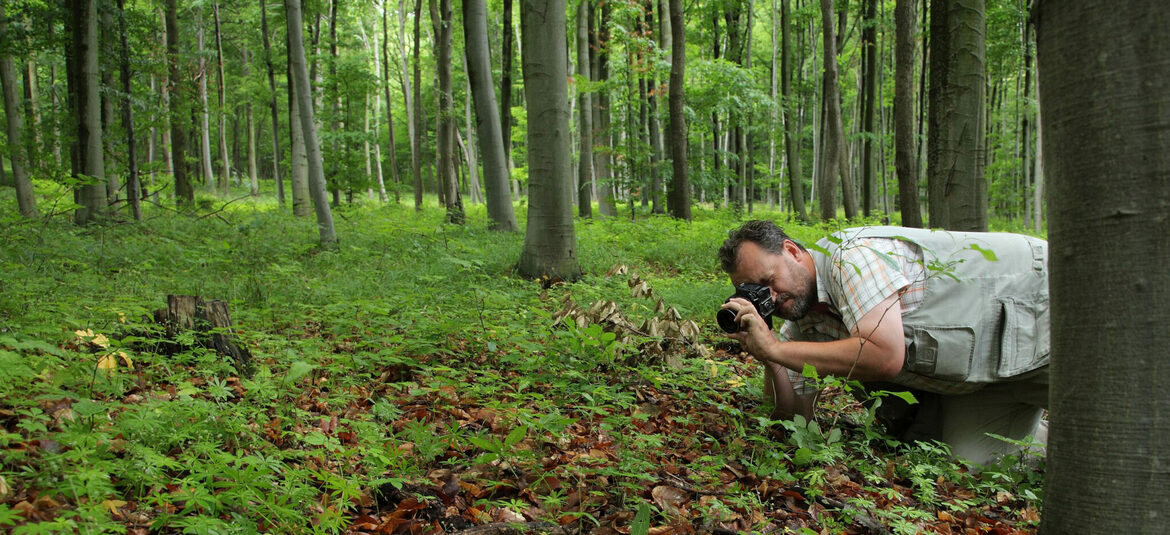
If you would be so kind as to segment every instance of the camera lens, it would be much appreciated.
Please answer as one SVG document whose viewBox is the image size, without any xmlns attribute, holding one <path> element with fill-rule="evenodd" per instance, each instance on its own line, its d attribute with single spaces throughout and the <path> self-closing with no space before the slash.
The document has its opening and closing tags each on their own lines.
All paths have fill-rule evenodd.
<svg viewBox="0 0 1170 535">
<path fill-rule="evenodd" d="M 736 316 L 736 312 L 729 309 L 720 309 L 717 313 L 716 318 L 719 325 L 726 333 L 734 333 L 740 331 L 740 324 L 735 320 Z"/>
</svg>

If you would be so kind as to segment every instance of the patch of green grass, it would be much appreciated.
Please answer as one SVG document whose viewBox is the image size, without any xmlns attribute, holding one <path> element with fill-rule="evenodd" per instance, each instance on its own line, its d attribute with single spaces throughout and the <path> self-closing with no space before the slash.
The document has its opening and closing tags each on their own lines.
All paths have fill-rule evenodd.
<svg viewBox="0 0 1170 535">
<path fill-rule="evenodd" d="M 771 422 L 760 404 L 759 366 L 744 355 L 685 353 L 670 367 L 642 335 L 621 343 L 598 325 L 572 329 L 551 324 L 566 296 L 581 304 L 613 300 L 633 319 L 652 316 L 655 301 L 632 296 L 627 275 L 605 276 L 616 263 L 645 280 L 662 301 L 699 324 L 706 348 L 724 342 L 712 315 L 731 290 L 714 252 L 743 217 L 699 208 L 692 224 L 650 215 L 578 221 L 577 235 L 584 280 L 545 289 L 514 274 L 524 235 L 491 232 L 483 206 L 468 206 L 468 225 L 448 226 L 431 198 L 422 213 L 407 205 L 346 205 L 334 211 L 341 246 L 322 251 L 314 222 L 280 212 L 270 198 L 244 199 L 220 209 L 221 201 L 201 196 L 206 209 L 188 216 L 146 206 L 146 220 L 77 228 L 62 215 L 37 222 L 0 218 L 6 240 L 0 248 L 0 480 L 0 525 L 15 532 L 120 532 L 131 526 L 183 533 L 336 533 L 366 517 L 382 522 L 405 502 L 378 504 L 386 488 L 421 493 L 421 505 L 449 499 L 463 520 L 477 522 L 514 516 L 593 527 L 643 525 L 724 523 L 746 531 L 844 529 L 861 513 L 906 533 L 937 511 L 952 513 L 1039 505 L 1040 488 L 1035 473 L 1008 462 L 982 478 L 973 477 L 931 445 L 884 453 L 885 439 L 860 423 L 834 433 L 825 423 Z M 199 346 L 164 356 L 157 345 L 163 335 L 150 316 L 172 293 L 227 300 L 236 326 L 231 334 L 253 354 L 257 372 L 240 378 L 231 361 Z M 809 243 L 837 227 L 787 224 L 792 236 Z M 651 490 L 667 486 L 682 490 L 686 503 L 665 502 Z M 835 506 L 846 491 L 859 496 L 848 508 Z M 846 406 L 830 396 L 825 405 L 834 412 Z M 806 512 L 813 504 L 825 511 L 818 521 Z M 422 513 L 407 510 L 398 518 L 417 521 Z M 10 197 L 3 197 L 0 207 L 14 213 Z M 448 497 L 449 473 L 459 482 Z"/>
</svg>

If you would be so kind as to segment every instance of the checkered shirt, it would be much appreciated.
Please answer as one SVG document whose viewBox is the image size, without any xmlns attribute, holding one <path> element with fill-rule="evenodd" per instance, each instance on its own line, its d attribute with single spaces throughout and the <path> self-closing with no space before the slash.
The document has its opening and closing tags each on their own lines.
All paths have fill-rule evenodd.
<svg viewBox="0 0 1170 535">
<path fill-rule="evenodd" d="M 859 238 L 840 244 L 830 263 L 832 267 L 829 273 L 817 272 L 818 301 L 829 306 L 828 310 L 811 311 L 801 320 L 785 322 L 780 331 L 780 341 L 830 341 L 848 338 L 859 320 L 889 296 L 900 292 L 903 315 L 911 312 L 922 304 L 926 278 L 920 248 L 915 244 L 892 238 Z M 912 388 L 930 385 L 936 390 L 942 385 L 935 381 L 903 372 L 892 381 Z M 798 395 L 815 394 L 816 388 L 811 384 L 807 384 L 800 371 L 789 370 L 789 376 Z M 823 258 L 823 253 L 810 248 L 809 253 Z"/>
</svg>

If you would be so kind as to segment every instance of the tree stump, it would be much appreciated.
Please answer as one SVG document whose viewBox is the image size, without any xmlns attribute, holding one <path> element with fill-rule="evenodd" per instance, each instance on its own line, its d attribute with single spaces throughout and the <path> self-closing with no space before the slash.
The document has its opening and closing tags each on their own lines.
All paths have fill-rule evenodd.
<svg viewBox="0 0 1170 535">
<path fill-rule="evenodd" d="M 197 345 L 215 350 L 219 355 L 231 358 L 238 374 L 249 378 L 253 373 L 250 353 L 247 348 L 236 343 L 230 334 L 232 326 L 227 304 L 220 300 L 206 300 L 199 296 L 181 295 L 167 295 L 167 308 L 155 310 L 153 315 L 156 323 L 165 327 L 165 340 L 160 351 L 166 354 L 175 354 L 190 347 L 177 340 L 178 335 L 190 331 L 194 332 Z"/>
</svg>

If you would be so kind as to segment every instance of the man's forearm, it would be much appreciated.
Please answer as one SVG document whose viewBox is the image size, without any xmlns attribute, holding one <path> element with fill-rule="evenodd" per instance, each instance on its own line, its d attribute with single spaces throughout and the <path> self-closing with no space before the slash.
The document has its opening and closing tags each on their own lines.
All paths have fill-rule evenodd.
<svg viewBox="0 0 1170 535">
<path fill-rule="evenodd" d="M 844 339 L 826 342 L 777 342 L 769 347 L 765 355 L 759 355 L 762 359 L 801 373 L 805 364 L 812 365 L 821 375 L 832 375 L 865 381 L 872 380 L 888 380 L 899 373 L 902 364 L 900 359 L 895 361 L 886 357 L 886 353 L 890 348 L 881 347 L 872 341 L 857 337 L 852 337 Z"/>
</svg>

